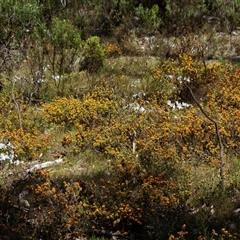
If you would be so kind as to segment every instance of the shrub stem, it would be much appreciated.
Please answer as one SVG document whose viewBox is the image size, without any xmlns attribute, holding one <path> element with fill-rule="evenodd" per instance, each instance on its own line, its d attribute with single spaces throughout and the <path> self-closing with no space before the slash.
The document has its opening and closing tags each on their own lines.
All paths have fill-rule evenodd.
<svg viewBox="0 0 240 240">
<path fill-rule="evenodd" d="M 210 117 L 202 107 L 199 102 L 196 98 L 191 88 L 184 82 L 185 87 L 186 86 L 190 93 L 194 101 L 197 105 L 206 118 L 214 124 L 218 142 L 220 149 L 220 170 L 219 168 L 220 174 L 220 179 L 221 183 L 223 183 L 224 177 L 224 148 L 220 134 L 219 129 L 218 122 L 211 117 Z"/>
</svg>

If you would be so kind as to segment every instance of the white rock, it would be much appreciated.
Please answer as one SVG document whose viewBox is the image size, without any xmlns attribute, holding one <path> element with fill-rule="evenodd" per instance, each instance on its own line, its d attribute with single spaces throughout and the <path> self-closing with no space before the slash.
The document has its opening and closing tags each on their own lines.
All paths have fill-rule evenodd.
<svg viewBox="0 0 240 240">
<path fill-rule="evenodd" d="M 179 102 L 177 101 L 173 103 L 169 100 L 167 101 L 167 105 L 171 107 L 173 110 L 177 109 L 181 110 L 179 109 L 183 109 L 192 106 L 190 104 L 183 102 Z"/>
<path fill-rule="evenodd" d="M 235 210 L 234 211 L 235 214 L 239 214 L 240 212 L 240 208 L 238 208 Z"/>
<path fill-rule="evenodd" d="M 7 144 L 3 143 L 0 143 L 0 161 L 5 161 L 9 160 L 12 164 L 12 162 L 14 158 L 14 152 L 13 148 L 14 148 L 10 142 L 6 143 Z"/>
</svg>

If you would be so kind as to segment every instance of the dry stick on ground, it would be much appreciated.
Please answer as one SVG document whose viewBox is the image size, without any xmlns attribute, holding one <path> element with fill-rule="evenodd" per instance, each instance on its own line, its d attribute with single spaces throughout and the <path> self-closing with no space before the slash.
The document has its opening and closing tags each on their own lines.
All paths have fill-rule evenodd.
<svg viewBox="0 0 240 240">
<path fill-rule="evenodd" d="M 221 183 L 223 182 L 224 176 L 223 171 L 224 173 L 223 167 L 224 169 L 224 146 L 223 146 L 221 137 L 219 131 L 219 127 L 217 122 L 207 114 L 198 101 L 194 95 L 192 89 L 185 83 L 187 82 L 183 82 L 185 86 L 186 86 L 190 93 L 194 101 L 197 105 L 206 118 L 213 123 L 214 123 L 215 127 L 215 131 L 217 136 L 218 143 L 220 148 L 220 175 Z"/>
</svg>

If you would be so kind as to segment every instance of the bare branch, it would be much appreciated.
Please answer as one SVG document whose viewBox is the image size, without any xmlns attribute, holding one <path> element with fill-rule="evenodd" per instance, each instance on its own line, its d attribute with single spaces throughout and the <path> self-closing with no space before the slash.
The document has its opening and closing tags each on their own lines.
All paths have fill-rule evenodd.
<svg viewBox="0 0 240 240">
<path fill-rule="evenodd" d="M 183 82 L 184 84 L 188 89 L 194 101 L 197 105 L 206 118 L 214 124 L 218 142 L 220 149 L 220 174 L 221 182 L 222 182 L 224 177 L 223 173 L 224 169 L 224 148 L 221 137 L 219 131 L 219 127 L 217 121 L 210 117 L 202 107 L 194 95 L 193 91 L 192 90 L 187 84 L 184 80 Z"/>
</svg>

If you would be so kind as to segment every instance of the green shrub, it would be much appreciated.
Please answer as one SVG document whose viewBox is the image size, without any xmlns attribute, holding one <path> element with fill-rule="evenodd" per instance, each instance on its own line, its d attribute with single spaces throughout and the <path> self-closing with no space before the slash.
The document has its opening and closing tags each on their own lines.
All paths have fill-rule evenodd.
<svg viewBox="0 0 240 240">
<path fill-rule="evenodd" d="M 83 49 L 83 56 L 84 58 L 82 63 L 81 61 L 81 63 L 80 69 L 85 69 L 91 73 L 95 73 L 96 72 L 103 66 L 105 57 L 105 51 L 104 46 L 102 46 L 100 42 L 100 38 L 96 36 L 95 36 L 88 38 L 84 44 Z"/>
<path fill-rule="evenodd" d="M 159 30 L 160 27 L 162 23 L 162 21 L 159 15 L 159 8 L 157 4 L 153 5 L 152 8 L 148 9 L 149 8 L 144 8 L 142 4 L 140 4 L 136 9 L 136 13 L 139 17 L 140 18 L 139 20 L 140 22 L 139 27 L 142 29 L 140 30 L 149 33 L 155 33 L 153 32 Z"/>
</svg>

